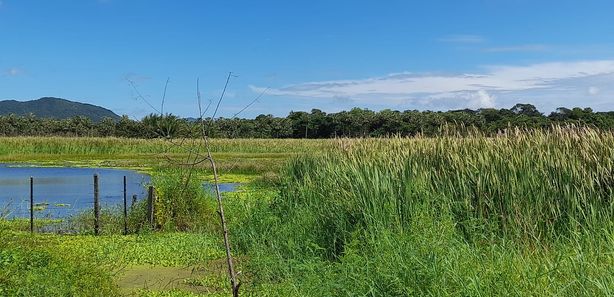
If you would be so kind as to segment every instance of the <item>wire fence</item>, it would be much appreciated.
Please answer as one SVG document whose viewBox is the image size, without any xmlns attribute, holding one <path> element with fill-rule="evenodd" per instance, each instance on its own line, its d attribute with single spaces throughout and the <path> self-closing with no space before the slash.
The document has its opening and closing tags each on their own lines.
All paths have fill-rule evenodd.
<svg viewBox="0 0 614 297">
<path fill-rule="evenodd" d="M 43 178 L 29 177 L 27 190 L 24 183 L 19 185 L 20 194 L 16 194 L 17 199 L 13 198 L 5 199 L 4 205 L 0 207 L 0 218 L 23 223 L 28 222 L 28 229 L 32 232 L 57 233 L 92 233 L 96 235 L 103 233 L 129 233 L 135 229 L 140 229 L 146 223 L 152 224 L 155 198 L 155 188 L 147 185 L 147 181 L 143 179 L 123 177 L 111 176 L 106 177 L 94 174 L 86 180 L 82 176 L 68 184 L 62 183 L 54 183 L 54 178 Z M 10 189 L 15 191 L 15 186 L 11 184 Z"/>
</svg>

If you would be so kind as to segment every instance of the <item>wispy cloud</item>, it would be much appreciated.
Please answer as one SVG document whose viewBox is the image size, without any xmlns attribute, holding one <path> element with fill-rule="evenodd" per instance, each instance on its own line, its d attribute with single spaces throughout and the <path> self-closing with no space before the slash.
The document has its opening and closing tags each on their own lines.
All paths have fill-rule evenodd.
<svg viewBox="0 0 614 297">
<path fill-rule="evenodd" d="M 536 100 L 547 106 L 578 100 L 583 93 L 585 97 L 587 91 L 595 97 L 614 95 L 614 90 L 610 86 L 614 80 L 614 60 L 598 60 L 594 61 L 560 62 L 535 64 L 520 66 L 486 66 L 481 73 L 473 73 L 442 75 L 420 74 L 406 72 L 365 79 L 312 82 L 304 83 L 269 89 L 267 94 L 280 96 L 314 98 L 337 100 L 341 98 L 365 105 L 372 104 L 410 105 L 422 108 L 435 108 L 440 109 L 469 107 L 474 108 L 506 105 L 522 99 Z M 251 86 L 253 91 L 261 92 L 264 88 Z"/>
<path fill-rule="evenodd" d="M 540 44 L 527 44 L 523 45 L 508 46 L 496 47 L 491 47 L 482 49 L 482 51 L 487 52 L 497 53 L 518 52 L 541 52 L 546 51 L 550 48 L 548 46 Z"/>
<path fill-rule="evenodd" d="M 24 70 L 20 68 L 16 67 L 11 67 L 5 70 L 5 74 L 9 76 L 18 76 L 24 74 Z"/>
<path fill-rule="evenodd" d="M 461 35 L 450 35 L 444 36 L 438 39 L 437 40 L 441 42 L 454 43 L 469 43 L 471 44 L 482 43 L 486 41 L 484 37 L 477 35 L 459 34 Z"/>
</svg>

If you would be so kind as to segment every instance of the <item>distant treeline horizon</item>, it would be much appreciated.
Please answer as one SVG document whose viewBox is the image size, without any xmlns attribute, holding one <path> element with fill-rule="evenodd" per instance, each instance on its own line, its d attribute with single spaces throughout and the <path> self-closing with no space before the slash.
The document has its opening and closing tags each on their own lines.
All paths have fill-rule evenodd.
<svg viewBox="0 0 614 297">
<path fill-rule="evenodd" d="M 400 111 L 387 109 L 376 112 L 368 109 L 359 108 L 333 113 L 327 113 L 315 108 L 310 112 L 292 111 L 285 118 L 262 114 L 253 119 L 237 118 L 228 118 L 204 119 L 209 136 L 217 138 L 315 138 L 404 136 L 436 136 L 444 133 L 442 127 L 465 129 L 470 128 L 488 135 L 493 135 L 509 128 L 545 129 L 555 125 L 568 125 L 585 126 L 605 130 L 614 130 L 614 111 L 604 112 L 595 112 L 590 108 L 569 108 L 561 107 L 547 115 L 539 111 L 533 104 L 517 104 L 509 109 L 500 109 L 486 108 L 474 110 L 469 109 L 444 111 L 424 111 L 410 110 Z M 95 122 L 86 117 L 78 116 L 67 119 L 38 118 L 32 115 L 26 116 L 6 115 L 0 117 L 0 136 L 61 136 L 86 137 L 165 138 L 188 138 L 200 136 L 200 119 L 184 119 L 171 114 L 151 114 L 139 120 L 134 120 L 124 115 L 119 120 L 108 118 Z"/>
</svg>

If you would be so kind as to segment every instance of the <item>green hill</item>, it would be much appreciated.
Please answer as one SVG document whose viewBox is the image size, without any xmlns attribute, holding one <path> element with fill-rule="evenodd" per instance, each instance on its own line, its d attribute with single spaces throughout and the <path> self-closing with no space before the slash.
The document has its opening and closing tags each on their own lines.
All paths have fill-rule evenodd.
<svg viewBox="0 0 614 297">
<path fill-rule="evenodd" d="M 21 102 L 13 100 L 0 101 L 0 115 L 8 115 L 13 114 L 19 116 L 23 116 L 31 114 L 41 118 L 49 118 L 64 119 L 79 116 L 83 116 L 91 119 L 92 121 L 97 122 L 106 117 L 114 119 L 119 119 L 120 117 L 112 111 L 102 107 L 94 105 L 71 101 L 59 98 L 47 97 L 34 100 Z"/>
</svg>

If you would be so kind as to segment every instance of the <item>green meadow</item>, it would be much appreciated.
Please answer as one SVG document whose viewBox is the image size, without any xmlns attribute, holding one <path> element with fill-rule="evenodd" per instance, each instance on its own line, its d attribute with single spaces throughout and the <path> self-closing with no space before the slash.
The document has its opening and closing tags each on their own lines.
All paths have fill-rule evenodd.
<svg viewBox="0 0 614 297">
<path fill-rule="evenodd" d="M 214 139 L 211 146 L 223 182 L 242 182 L 238 191 L 224 194 L 224 205 L 243 296 L 614 296 L 614 133 L 582 128 L 556 128 L 549 130 L 511 130 L 492 138 L 477 132 L 435 137 L 312 140 Z M 109 138 L 16 137 L 0 139 L 0 163 L 30 163 L 48 166 L 96 166 L 133 169 L 149 173 L 158 191 L 155 230 L 143 227 L 144 205 L 137 205 L 129 215 L 130 235 L 121 235 L 121 212 L 110 210 L 104 214 L 103 234 L 95 237 L 90 231 L 74 234 L 29 234 L 27 221 L 0 219 L 0 296 L 231 296 L 215 200 L 200 185 L 213 177 L 205 162 L 193 167 L 184 165 L 194 147 L 203 149 L 203 143 L 191 140 L 144 140 Z M 78 224 L 89 219 L 86 214 L 67 223 Z M 37 221 L 37 227 L 53 222 Z"/>
</svg>

